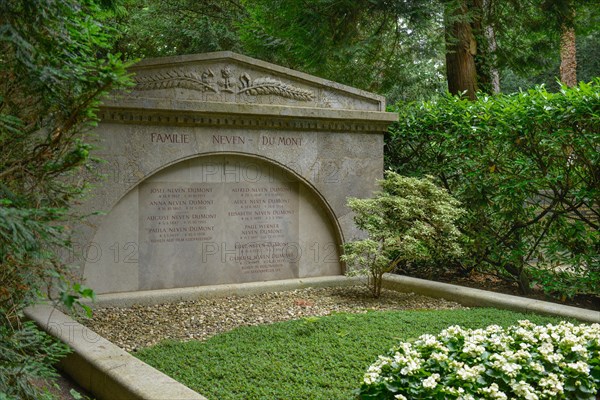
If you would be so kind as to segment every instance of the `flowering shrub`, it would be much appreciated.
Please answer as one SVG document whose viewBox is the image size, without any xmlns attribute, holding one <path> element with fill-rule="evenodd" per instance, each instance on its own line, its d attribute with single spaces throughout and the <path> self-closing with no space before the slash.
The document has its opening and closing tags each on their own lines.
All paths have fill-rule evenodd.
<svg viewBox="0 0 600 400">
<path fill-rule="evenodd" d="M 538 326 L 528 321 L 520 321 L 518 325 L 507 328 L 493 325 L 484 329 L 468 330 L 453 325 L 436 336 L 424 335 L 412 343 L 404 342 L 391 350 L 387 356 L 381 356 L 366 372 L 359 393 L 360 399 L 529 399 L 595 399 L 600 390 L 600 324 L 574 326 L 570 323 L 563 322 L 557 325 Z"/>
</svg>

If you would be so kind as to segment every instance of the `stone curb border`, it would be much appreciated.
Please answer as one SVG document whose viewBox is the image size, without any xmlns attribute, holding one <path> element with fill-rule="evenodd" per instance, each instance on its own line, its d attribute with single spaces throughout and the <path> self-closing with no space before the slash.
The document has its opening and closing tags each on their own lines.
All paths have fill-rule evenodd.
<svg viewBox="0 0 600 400">
<path fill-rule="evenodd" d="M 569 318 L 574 318 L 585 322 L 600 323 L 600 311 L 589 310 L 575 307 L 499 293 L 438 282 L 391 274 L 385 274 L 383 287 L 400 292 L 412 292 L 426 296 L 454 301 L 465 306 L 490 307 L 522 312 L 530 312 Z"/>
<path fill-rule="evenodd" d="M 25 315 L 36 323 L 44 330 L 70 346 L 73 351 L 65 358 L 60 361 L 59 367 L 82 387 L 92 393 L 98 399 L 117 400 L 207 400 L 207 399 L 170 377 L 144 363 L 99 335 L 85 327 L 51 306 L 47 305 L 37 305 L 26 310 Z"/>
<path fill-rule="evenodd" d="M 26 316 L 37 323 L 44 330 L 66 343 L 73 349 L 73 353 L 61 361 L 60 367 L 84 388 L 94 394 L 98 399 L 115 400 L 207 400 L 206 398 L 146 364 L 49 305 L 39 305 L 26 309 Z M 383 287 L 401 292 L 412 292 L 423 295 L 455 301 L 466 306 L 493 307 L 516 311 L 541 313 L 582 320 L 587 322 L 600 323 L 600 312 L 481 290 L 397 275 L 385 274 Z M 275 291 L 284 291 L 310 287 L 347 286 L 359 283 L 363 279 L 334 276 L 276 281 L 179 289 L 173 289 L 100 295 L 93 307 L 125 306 L 136 304 L 153 304 L 191 300 L 201 297 L 221 297 L 235 295 L 240 296 Z"/>
</svg>

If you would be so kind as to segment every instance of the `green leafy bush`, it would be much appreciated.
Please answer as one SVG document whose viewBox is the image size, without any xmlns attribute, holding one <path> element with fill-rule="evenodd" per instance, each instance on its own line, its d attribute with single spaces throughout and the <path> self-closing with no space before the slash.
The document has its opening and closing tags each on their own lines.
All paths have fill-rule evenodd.
<svg viewBox="0 0 600 400">
<path fill-rule="evenodd" d="M 63 346 L 52 344 L 46 335 L 38 332 L 34 326 L 23 322 L 23 309 L 37 301 L 58 295 L 55 300 L 69 306 L 76 304 L 79 298 L 92 296 L 92 291 L 75 282 L 75 275 L 56 252 L 69 246 L 70 204 L 85 190 L 85 180 L 78 173 L 88 160 L 89 145 L 85 143 L 85 134 L 96 122 L 95 115 L 101 96 L 113 89 L 127 85 L 125 65 L 117 56 L 109 54 L 112 39 L 102 22 L 107 13 L 96 0 L 9 0 L 0 2 L 0 158 L 0 343 L 0 398 L 38 399 L 48 395 L 32 384 L 33 380 L 51 378 L 53 374 L 50 365 L 66 352 Z"/>
<path fill-rule="evenodd" d="M 465 272 L 478 269 L 518 283 L 521 290 L 526 294 L 533 284 L 532 271 L 538 284 L 544 285 L 557 280 L 563 284 L 545 287 L 560 296 L 581 293 L 600 294 L 600 111 L 600 78 L 591 83 L 563 89 L 558 93 L 549 93 L 542 87 L 526 92 L 491 97 L 482 95 L 474 102 L 458 97 L 446 96 L 435 101 L 398 105 L 400 121 L 394 125 L 387 140 L 386 161 L 388 168 L 407 176 L 435 176 L 437 182 L 459 201 L 468 211 L 459 222 L 460 229 L 469 239 L 460 267 Z M 571 274 L 559 274 L 566 270 Z"/>
<path fill-rule="evenodd" d="M 534 399 L 582 399 L 594 400 L 600 392 L 600 324 L 576 326 L 565 322 L 555 325 L 538 326 L 526 320 L 506 329 L 496 325 L 491 325 L 484 329 L 468 330 L 453 325 L 436 336 L 423 335 L 413 342 L 402 342 L 370 366 L 364 377 L 364 382 L 359 391 L 361 399 Z"/>
<path fill-rule="evenodd" d="M 2 340 L 0 344 L 0 359 L 2 364 L 0 370 L 0 399 L 52 399 L 50 392 L 44 390 L 42 385 L 33 385 L 31 381 L 37 379 L 41 383 L 58 375 L 52 366 L 70 351 L 67 346 L 40 330 L 31 322 L 25 322 L 19 329 L 15 330 L 6 325 L 0 325 L 0 336 Z"/>
<path fill-rule="evenodd" d="M 464 213 L 458 206 L 458 202 L 444 190 L 439 188 L 428 178 L 422 179 L 410 178 L 388 171 L 384 180 L 379 181 L 383 191 L 375 193 L 375 197 L 368 199 L 348 198 L 348 205 L 355 213 L 354 219 L 358 227 L 367 233 L 367 239 L 348 242 L 344 246 L 344 254 L 341 258 L 347 265 L 349 274 L 361 274 L 369 277 L 369 285 L 375 298 L 380 295 L 383 274 L 398 268 L 407 268 L 410 264 L 423 262 L 442 263 L 462 254 L 459 243 L 460 233 L 453 223 Z"/>
</svg>

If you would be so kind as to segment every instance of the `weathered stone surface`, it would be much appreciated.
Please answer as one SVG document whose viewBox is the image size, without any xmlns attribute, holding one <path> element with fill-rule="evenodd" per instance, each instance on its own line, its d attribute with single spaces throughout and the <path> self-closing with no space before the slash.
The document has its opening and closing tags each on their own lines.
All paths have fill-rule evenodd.
<svg viewBox="0 0 600 400">
<path fill-rule="evenodd" d="M 374 190 L 376 179 L 381 178 L 383 165 L 383 132 L 396 115 L 384 112 L 385 105 L 382 97 L 228 52 L 144 61 L 132 69 L 136 74 L 137 86 L 129 93 L 116 94 L 106 101 L 100 113 L 101 122 L 96 130 L 97 150 L 94 155 L 106 160 L 98 172 L 106 178 L 84 177 L 94 183 L 94 188 L 81 208 L 82 212 L 104 211 L 79 229 L 76 249 L 83 258 L 83 275 L 89 285 L 101 293 L 333 275 L 343 273 L 338 254 L 343 241 L 359 235 L 345 204 L 348 196 L 367 197 Z"/>
</svg>

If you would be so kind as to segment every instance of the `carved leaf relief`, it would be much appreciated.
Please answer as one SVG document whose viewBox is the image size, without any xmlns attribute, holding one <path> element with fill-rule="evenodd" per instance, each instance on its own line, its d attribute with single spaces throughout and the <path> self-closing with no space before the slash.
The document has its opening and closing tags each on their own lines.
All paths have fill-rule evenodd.
<svg viewBox="0 0 600 400">
<path fill-rule="evenodd" d="M 252 81 L 248 74 L 244 74 L 240 77 L 241 87 L 238 93 L 246 93 L 252 95 L 277 95 L 286 98 L 302 101 L 313 101 L 314 95 L 311 91 L 295 87 L 274 79 L 266 77 L 264 78 L 258 78 Z"/>
<path fill-rule="evenodd" d="M 181 88 L 200 91 L 211 91 L 216 93 L 223 92 L 256 96 L 265 95 L 273 95 L 295 100 L 300 101 L 312 101 L 315 97 L 312 91 L 296 87 L 273 78 L 267 77 L 258 78 L 253 80 L 246 72 L 239 76 L 239 84 L 236 84 L 233 78 L 233 73 L 230 67 L 226 67 L 221 70 L 221 78 L 214 84 L 213 79 L 215 75 L 210 69 L 205 70 L 202 74 L 192 71 L 177 71 L 159 72 L 153 75 L 144 75 L 135 77 L 137 90 L 149 90 L 175 88 Z"/>
<path fill-rule="evenodd" d="M 193 71 L 176 71 L 160 72 L 153 75 L 137 76 L 134 78 L 136 82 L 136 88 L 140 90 L 149 90 L 173 88 L 182 88 L 201 91 L 209 91 L 218 92 L 209 82 L 209 79 L 213 77 L 214 73 L 209 69 L 200 75 Z"/>
</svg>

